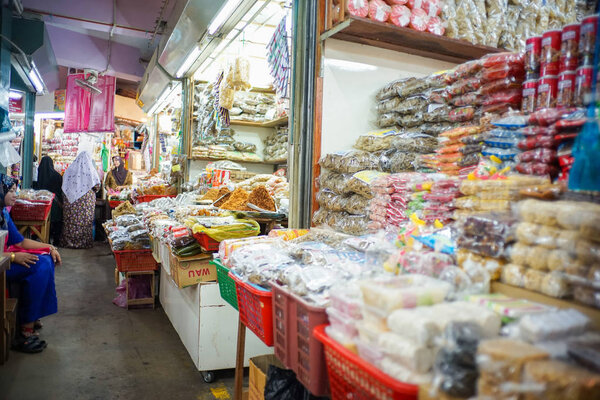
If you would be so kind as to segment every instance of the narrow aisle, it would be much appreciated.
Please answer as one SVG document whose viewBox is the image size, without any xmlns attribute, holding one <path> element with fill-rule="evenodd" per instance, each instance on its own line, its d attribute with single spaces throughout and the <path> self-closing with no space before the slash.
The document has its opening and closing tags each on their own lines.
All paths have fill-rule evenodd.
<svg viewBox="0 0 600 400">
<path fill-rule="evenodd" d="M 0 367 L 0 400 L 57 399 L 214 399 L 210 389 L 223 387 L 227 383 L 229 394 L 232 380 L 226 372 L 226 378 L 209 385 L 203 382 L 186 350 L 162 309 L 128 311 L 111 304 L 115 294 L 114 271 L 114 260 L 108 245 L 96 243 L 95 248 L 88 250 L 76 250 L 60 249 L 63 259 L 63 265 L 56 268 L 56 284 L 59 307 L 58 314 L 45 318 L 41 335 L 48 343 L 48 347 L 40 354 L 24 354 L 11 351 L 8 363 Z"/>
</svg>

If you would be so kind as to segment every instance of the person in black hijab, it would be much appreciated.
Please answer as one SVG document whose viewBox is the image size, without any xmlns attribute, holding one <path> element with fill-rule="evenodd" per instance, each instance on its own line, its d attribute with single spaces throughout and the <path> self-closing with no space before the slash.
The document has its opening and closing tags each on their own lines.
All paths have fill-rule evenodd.
<svg viewBox="0 0 600 400">
<path fill-rule="evenodd" d="M 125 168 L 124 163 L 121 157 L 115 156 L 113 159 L 114 168 L 107 175 L 105 183 L 106 188 L 109 188 L 115 190 L 119 190 L 126 186 L 129 186 L 133 184 L 133 181 L 131 172 Z"/>
<path fill-rule="evenodd" d="M 62 176 L 55 170 L 52 158 L 48 156 L 43 156 L 38 169 L 38 180 L 32 185 L 35 190 L 47 190 L 55 194 L 52 206 L 51 215 L 51 222 L 50 233 L 53 243 L 57 245 L 61 234 L 62 228 L 63 213 L 62 210 Z"/>
</svg>

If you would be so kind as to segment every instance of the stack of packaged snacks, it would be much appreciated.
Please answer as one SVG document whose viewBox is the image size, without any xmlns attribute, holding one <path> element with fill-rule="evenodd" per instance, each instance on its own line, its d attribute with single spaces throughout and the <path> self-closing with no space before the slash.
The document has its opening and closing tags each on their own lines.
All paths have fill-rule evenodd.
<svg viewBox="0 0 600 400">
<path fill-rule="evenodd" d="M 474 166 L 479 162 L 483 138 L 479 135 L 482 131 L 483 127 L 475 125 L 459 127 L 442 133 L 439 138 L 440 146 L 435 150 L 435 154 L 428 155 L 424 155 L 419 158 L 419 164 L 432 170 L 442 172 L 451 175 L 458 175 L 467 168 Z"/>
<path fill-rule="evenodd" d="M 527 187 L 546 184 L 550 181 L 544 177 L 540 177 L 520 175 L 511 175 L 509 176 L 495 176 L 495 178 L 485 179 L 470 179 L 461 181 L 460 190 L 464 196 L 456 199 L 454 203 L 457 209 L 453 215 L 455 220 L 459 220 L 474 214 L 479 214 L 483 212 L 506 212 L 511 210 L 511 202 L 520 199 L 520 190 Z"/>
<path fill-rule="evenodd" d="M 515 157 L 520 153 L 518 144 L 524 136 L 520 129 L 526 125 L 526 119 L 516 116 L 510 116 L 496 121 L 492 123 L 494 128 L 487 132 L 484 141 L 485 145 L 482 150 L 482 155 L 503 166 L 511 166 Z"/>
<path fill-rule="evenodd" d="M 503 282 L 543 293 L 553 297 L 566 297 L 574 293 L 576 299 L 592 306 L 600 307 L 600 285 L 597 266 L 600 262 L 600 246 L 598 242 L 598 229 L 595 227 L 600 217 L 600 205 L 591 203 L 562 201 L 554 202 L 547 202 L 536 200 L 526 200 L 519 203 L 517 208 L 520 222 L 517 226 L 516 233 L 517 242 L 510 251 L 511 263 L 503 267 L 502 278 Z M 575 285 L 578 290 L 572 290 Z"/>
<path fill-rule="evenodd" d="M 456 244 L 459 249 L 457 253 L 457 260 L 462 268 L 471 265 L 477 265 L 488 270 L 492 279 L 498 279 L 500 276 L 500 269 L 508 255 L 509 246 L 515 241 L 515 236 L 514 232 L 516 223 L 516 219 L 509 213 L 491 213 L 467 217 L 460 225 L 460 233 Z"/>
</svg>

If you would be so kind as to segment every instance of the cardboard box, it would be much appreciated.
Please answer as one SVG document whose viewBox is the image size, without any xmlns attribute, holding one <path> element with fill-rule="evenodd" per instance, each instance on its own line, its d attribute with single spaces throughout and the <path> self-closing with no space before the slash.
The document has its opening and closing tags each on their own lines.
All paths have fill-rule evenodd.
<svg viewBox="0 0 600 400">
<path fill-rule="evenodd" d="M 204 282 L 213 282 L 217 280 L 216 267 L 208 263 L 212 260 L 212 254 L 201 254 L 189 257 L 180 257 L 176 256 L 171 253 L 170 262 L 171 277 L 177 286 L 181 288 L 198 284 Z"/>
<path fill-rule="evenodd" d="M 274 365 L 280 368 L 285 368 L 282 363 L 278 360 L 276 356 L 272 354 L 263 355 L 250 358 L 249 363 L 249 400 L 264 400 L 264 392 L 266 384 L 268 370 L 270 365 Z"/>
</svg>

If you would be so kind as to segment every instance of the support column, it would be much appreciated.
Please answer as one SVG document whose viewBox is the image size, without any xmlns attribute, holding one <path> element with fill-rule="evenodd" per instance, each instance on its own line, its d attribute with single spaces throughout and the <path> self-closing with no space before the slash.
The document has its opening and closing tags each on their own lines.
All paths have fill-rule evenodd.
<svg viewBox="0 0 600 400">
<path fill-rule="evenodd" d="M 24 136 L 21 148 L 21 169 L 23 178 L 22 187 L 23 189 L 31 188 L 32 184 L 33 159 L 34 145 L 34 120 L 36 95 L 31 92 L 25 92 L 25 117 Z"/>
<path fill-rule="evenodd" d="M 159 131 L 158 120 L 158 116 L 159 115 L 155 114 L 151 117 L 153 118 L 151 126 L 152 126 L 152 133 L 154 137 L 154 148 L 152 164 L 153 168 L 159 169 L 160 165 L 160 155 L 161 149 Z"/>
<path fill-rule="evenodd" d="M 315 75 L 317 48 L 317 20 L 318 0 L 294 0 L 292 18 L 292 82 L 290 116 L 290 146 L 289 150 L 290 178 L 290 209 L 289 224 L 291 228 L 308 228 L 311 224 L 313 173 L 312 175 L 315 108 Z"/>
<path fill-rule="evenodd" d="M 189 175 L 191 160 L 190 161 L 192 138 L 192 118 L 194 95 L 194 84 L 192 78 L 184 78 L 182 83 L 183 87 L 182 98 L 182 139 L 180 153 L 187 155 L 187 160 L 184 175 L 184 180 L 189 182 Z"/>
<path fill-rule="evenodd" d="M 6 41 L 0 38 L 0 107 L 8 111 L 9 94 L 11 77 L 11 61 L 10 44 Z M 11 10 L 5 6 L 0 5 L 0 33 L 4 37 L 11 39 Z M 1 5 L 5 2 L 0 2 Z"/>
</svg>

